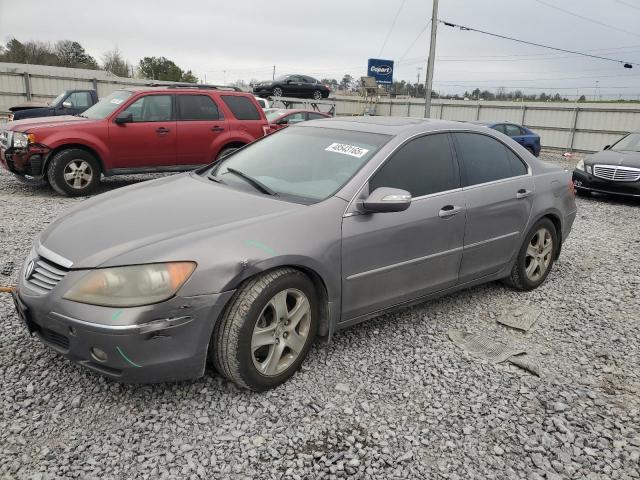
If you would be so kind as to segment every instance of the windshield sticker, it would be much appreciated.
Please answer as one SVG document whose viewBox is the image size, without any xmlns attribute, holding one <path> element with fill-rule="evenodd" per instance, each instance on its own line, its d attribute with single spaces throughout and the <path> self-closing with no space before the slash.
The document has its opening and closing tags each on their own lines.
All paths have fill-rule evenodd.
<svg viewBox="0 0 640 480">
<path fill-rule="evenodd" d="M 338 143 L 333 143 L 324 150 L 327 151 L 352 156 L 358 158 L 362 158 L 370 150 L 359 147 L 351 145 Z"/>
<path fill-rule="evenodd" d="M 115 98 L 110 100 L 110 103 L 118 105 L 122 103 L 124 101 L 121 99 Z"/>
</svg>

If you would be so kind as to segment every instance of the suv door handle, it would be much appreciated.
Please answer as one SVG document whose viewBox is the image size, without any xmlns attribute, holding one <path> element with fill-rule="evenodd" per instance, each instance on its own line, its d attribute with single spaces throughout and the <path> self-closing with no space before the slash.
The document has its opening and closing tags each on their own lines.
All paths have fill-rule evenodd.
<svg viewBox="0 0 640 480">
<path fill-rule="evenodd" d="M 517 199 L 523 199 L 529 197 L 532 192 L 529 190 L 523 189 L 521 189 L 517 191 L 516 196 Z"/>
<path fill-rule="evenodd" d="M 168 129 L 164 127 L 160 127 L 156 129 L 156 132 L 160 134 L 165 134 L 170 132 L 170 129 Z"/>
<path fill-rule="evenodd" d="M 449 218 L 456 215 L 462 211 L 462 207 L 458 206 L 450 205 L 446 205 L 441 208 L 438 214 L 439 218 Z"/>
<path fill-rule="evenodd" d="M 224 128 L 216 125 L 216 126 L 211 127 L 211 130 L 215 132 L 220 132 L 224 131 Z"/>
</svg>

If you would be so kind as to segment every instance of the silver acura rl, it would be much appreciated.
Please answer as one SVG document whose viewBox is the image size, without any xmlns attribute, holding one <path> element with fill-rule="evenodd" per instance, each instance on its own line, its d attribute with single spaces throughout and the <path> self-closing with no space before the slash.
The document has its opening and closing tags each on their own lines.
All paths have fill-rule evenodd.
<svg viewBox="0 0 640 480">
<path fill-rule="evenodd" d="M 268 136 L 200 170 L 121 188 L 82 202 L 39 234 L 24 264 L 13 300 L 28 330 L 64 357 L 116 380 L 138 382 L 171 381 L 202 376 L 208 362 L 221 374 L 243 387 L 262 391 L 282 383 L 298 369 L 314 340 L 392 309 L 500 278 L 516 289 L 533 290 L 546 280 L 576 216 L 575 194 L 569 172 L 541 162 L 516 142 L 496 131 L 460 122 L 377 117 L 313 120 Z"/>
</svg>

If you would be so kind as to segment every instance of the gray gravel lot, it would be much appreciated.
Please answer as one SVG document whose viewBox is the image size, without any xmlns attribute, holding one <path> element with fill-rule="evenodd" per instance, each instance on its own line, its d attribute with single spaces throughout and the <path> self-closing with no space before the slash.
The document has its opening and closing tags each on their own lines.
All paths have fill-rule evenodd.
<svg viewBox="0 0 640 480">
<path fill-rule="evenodd" d="M 212 372 L 197 381 L 147 386 L 117 384 L 69 363 L 26 334 L 7 295 L 0 294 L 0 478 L 20 479 L 249 478 L 500 478 L 554 479 L 561 478 L 615 479 L 640 478 L 640 203 L 602 197 L 578 198 L 579 212 L 572 233 L 546 284 L 529 293 L 515 292 L 496 282 L 369 321 L 337 334 L 330 343 L 315 346 L 300 372 L 284 385 L 263 395 L 242 391 Z M 0 178 L 0 285 L 12 284 L 33 237 L 73 203 L 82 202 L 24 186 L 2 171 Z M 525 348 L 540 363 L 540 379 L 514 366 L 486 364 L 467 355 L 453 345 L 446 335 L 450 327 L 482 333 Z M 544 315 L 526 334 L 495 323 L 498 316 L 523 305 L 539 308 Z M 147 177 L 105 180 L 103 190 L 112 189 Z M 570 167 L 576 160 L 545 152 L 542 158 Z"/>
</svg>

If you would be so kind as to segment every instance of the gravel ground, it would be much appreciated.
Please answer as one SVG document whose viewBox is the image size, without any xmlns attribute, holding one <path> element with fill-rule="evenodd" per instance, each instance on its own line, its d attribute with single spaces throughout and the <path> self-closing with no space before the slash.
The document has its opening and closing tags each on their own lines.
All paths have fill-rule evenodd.
<svg viewBox="0 0 640 480">
<path fill-rule="evenodd" d="M 558 263 L 545 284 L 533 292 L 517 293 L 496 282 L 375 319 L 337 334 L 330 343 L 315 346 L 300 372 L 284 385 L 263 395 L 242 391 L 212 372 L 197 381 L 149 386 L 119 384 L 75 366 L 27 335 L 15 314 L 9 295 L 0 295 L 0 478 L 35 479 L 68 478 L 94 479 L 175 478 L 448 478 L 452 479 L 495 478 L 580 478 L 597 479 L 640 478 L 640 261 L 640 203 L 595 197 L 578 199 L 579 214 Z M 49 191 L 26 188 L 3 172 L 0 178 L 0 284 L 13 284 L 20 264 L 37 232 L 72 204 L 83 200 L 62 198 Z M 538 362 L 542 372 L 540 379 L 514 366 L 485 364 L 455 347 L 446 335 L 450 327 L 481 333 L 524 347 Z M 526 334 L 496 324 L 497 317 L 524 305 L 541 309 L 543 318 Z M 545 152 L 542 158 L 570 167 L 576 160 Z M 136 181 L 129 177 L 103 182 L 105 191 Z"/>
</svg>

